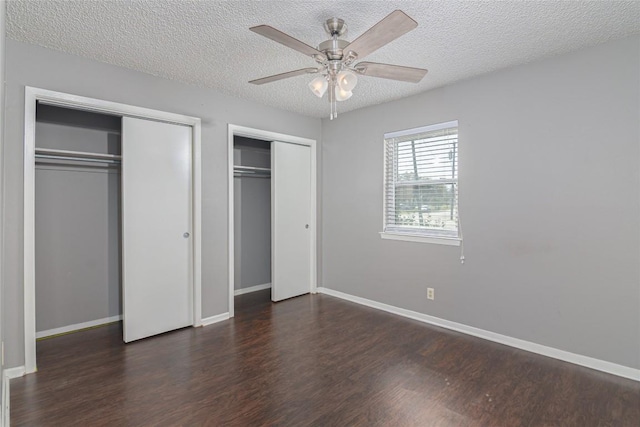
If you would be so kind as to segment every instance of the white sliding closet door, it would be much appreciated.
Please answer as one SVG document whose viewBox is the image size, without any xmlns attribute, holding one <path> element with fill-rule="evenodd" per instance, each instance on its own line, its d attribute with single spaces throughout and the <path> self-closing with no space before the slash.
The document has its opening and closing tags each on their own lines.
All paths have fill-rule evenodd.
<svg viewBox="0 0 640 427">
<path fill-rule="evenodd" d="M 128 342 L 191 325 L 193 308 L 191 266 L 191 207 L 192 131 L 190 127 L 133 118 L 124 117 L 122 124 L 122 216 L 124 341 Z"/>
<path fill-rule="evenodd" d="M 278 142 L 273 142 L 271 146 L 272 164 L 271 170 L 272 194 L 272 301 L 278 301 L 311 292 L 311 282 L 311 148 L 307 146 Z"/>
</svg>

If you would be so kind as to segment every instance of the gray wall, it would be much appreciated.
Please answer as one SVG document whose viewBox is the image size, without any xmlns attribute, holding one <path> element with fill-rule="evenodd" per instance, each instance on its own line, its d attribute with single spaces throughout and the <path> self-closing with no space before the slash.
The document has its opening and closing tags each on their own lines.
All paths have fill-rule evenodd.
<svg viewBox="0 0 640 427">
<path fill-rule="evenodd" d="M 234 196 L 236 200 L 234 216 L 235 233 L 235 243 L 238 248 L 235 259 L 236 275 L 234 284 L 236 289 L 271 283 L 271 183 L 269 178 L 261 178 L 243 177 L 235 179 Z M 238 160 L 240 165 L 270 168 L 270 151 L 268 142 L 262 142 L 262 147 L 251 144 L 246 144 L 246 138 L 236 137 L 236 147 L 240 147 Z"/>
<path fill-rule="evenodd" d="M 120 291 L 121 286 L 120 265 L 120 185 L 119 168 L 101 164 L 82 164 L 47 160 L 36 164 L 35 199 L 35 259 L 36 331 L 43 331 L 121 314 Z M 120 154 L 120 119 L 67 109 L 39 106 L 36 130 L 36 147 Z"/>
<path fill-rule="evenodd" d="M 323 283 L 325 287 L 491 331 L 634 368 L 640 368 L 640 293 L 639 278 L 640 193 L 639 156 L 640 126 L 640 38 L 634 37 L 490 74 L 394 102 L 343 114 L 336 121 L 323 120 L 323 169 L 323 216 Z M 460 248 L 380 239 L 382 229 L 383 133 L 459 119 L 460 211 L 464 234 L 465 265 L 459 264 Z M 435 287 L 435 301 L 426 300 L 426 287 Z"/>
<path fill-rule="evenodd" d="M 7 69 L 6 73 L 7 119 L 4 162 L 5 194 L 5 239 L 4 243 L 5 279 L 4 319 L 7 323 L 5 340 L 8 348 L 6 360 L 8 368 L 24 364 L 23 323 L 23 295 L 22 274 L 23 186 L 22 181 L 24 114 L 24 86 L 27 85 L 198 117 L 202 118 L 202 200 L 203 212 L 202 249 L 203 253 L 202 290 L 202 311 L 204 318 L 228 311 L 227 202 L 227 133 L 229 123 L 320 140 L 321 124 L 319 120 L 241 100 L 216 91 L 188 85 L 31 45 L 8 40 L 6 53 Z"/>
</svg>

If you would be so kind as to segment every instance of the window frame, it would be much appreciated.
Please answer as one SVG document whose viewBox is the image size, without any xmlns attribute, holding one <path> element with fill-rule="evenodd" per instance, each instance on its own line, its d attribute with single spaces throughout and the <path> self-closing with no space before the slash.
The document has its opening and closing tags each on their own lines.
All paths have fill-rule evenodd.
<svg viewBox="0 0 640 427">
<path fill-rule="evenodd" d="M 456 199 L 456 207 L 458 211 L 457 237 L 440 235 L 436 232 L 430 234 L 429 230 L 421 229 L 421 231 L 401 230 L 387 230 L 387 215 L 388 209 L 387 185 L 387 140 L 393 138 L 403 137 L 416 134 L 441 130 L 455 127 L 459 128 L 458 120 L 446 122 L 393 132 L 385 133 L 383 141 L 383 207 L 382 232 L 379 233 L 382 239 L 395 240 L 446 245 L 453 246 L 460 246 L 462 239 L 460 227 L 459 212 L 459 195 Z M 459 174 L 455 181 L 455 185 L 459 186 Z M 457 152 L 459 157 L 459 145 L 460 144 L 456 143 Z M 459 158 L 455 168 L 459 170 Z"/>
</svg>

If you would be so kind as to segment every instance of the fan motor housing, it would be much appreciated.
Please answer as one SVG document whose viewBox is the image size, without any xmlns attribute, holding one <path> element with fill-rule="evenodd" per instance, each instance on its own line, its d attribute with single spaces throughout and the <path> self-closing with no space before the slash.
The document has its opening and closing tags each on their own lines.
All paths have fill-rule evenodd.
<svg viewBox="0 0 640 427">
<path fill-rule="evenodd" d="M 321 43 L 317 49 L 326 54 L 329 60 L 341 60 L 343 57 L 343 49 L 349 45 L 349 41 L 338 39 L 332 39 Z"/>
</svg>

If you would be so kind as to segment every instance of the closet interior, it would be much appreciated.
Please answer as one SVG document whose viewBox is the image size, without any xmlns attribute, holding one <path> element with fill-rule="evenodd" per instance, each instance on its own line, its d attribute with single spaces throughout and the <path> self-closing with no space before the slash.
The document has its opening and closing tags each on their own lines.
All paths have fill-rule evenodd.
<svg viewBox="0 0 640 427">
<path fill-rule="evenodd" d="M 235 136 L 233 153 L 234 163 L 234 295 L 237 296 L 260 291 L 259 298 L 269 301 L 271 296 L 267 290 L 271 285 L 271 142 L 243 137 Z"/>
<path fill-rule="evenodd" d="M 38 103 L 36 109 L 35 156 L 35 282 L 36 338 L 43 338 L 88 327 L 120 320 L 122 316 L 121 230 L 121 117 L 42 104 Z"/>
</svg>

